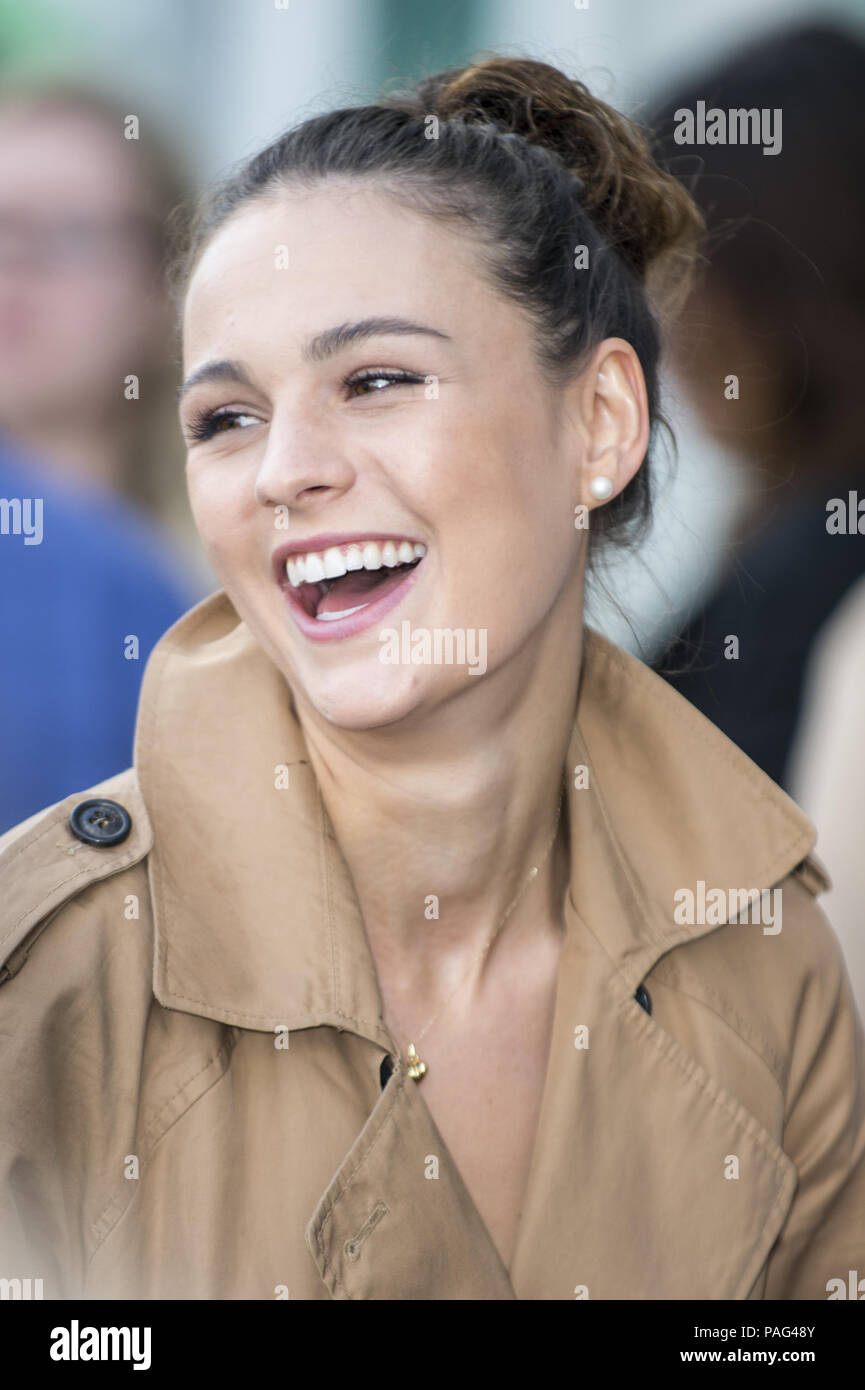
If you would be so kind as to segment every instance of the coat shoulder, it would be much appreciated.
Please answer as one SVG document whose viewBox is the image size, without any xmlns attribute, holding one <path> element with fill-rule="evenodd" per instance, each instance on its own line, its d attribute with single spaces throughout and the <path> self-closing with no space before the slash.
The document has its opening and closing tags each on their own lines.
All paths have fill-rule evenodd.
<svg viewBox="0 0 865 1390">
<path fill-rule="evenodd" d="M 0 836 L 0 899 L 4 906 L 0 923 L 0 986 L 19 972 L 45 929 L 86 897 L 88 913 L 77 915 L 91 939 L 118 920 L 141 915 L 141 894 L 136 892 L 127 878 L 117 878 L 139 865 L 132 877 L 146 891 L 145 861 L 153 842 L 153 833 L 134 768 L 130 768 L 79 793 L 73 794 L 37 813 Z M 81 954 L 88 955 L 82 938 Z"/>
<path fill-rule="evenodd" d="M 153 835 L 134 771 L 128 770 L 47 808 L 3 836 L 0 846 L 0 1095 L 0 1243 L 10 1267 L 44 1273 L 46 1297 L 84 1297 L 90 1257 L 134 1198 L 136 1188 L 123 1170 L 128 1155 L 147 1156 L 169 1126 L 196 1097 L 208 1078 L 199 1038 L 184 1016 L 177 1025 L 153 1027 L 154 925 L 146 863 Z M 196 1090 L 188 1081 L 199 1072 L 204 1078 Z"/>
<path fill-rule="evenodd" d="M 832 884 L 818 856 L 810 853 L 772 889 L 771 920 L 744 913 L 712 932 L 672 950 L 648 976 L 669 987 L 719 1019 L 762 1058 L 783 1093 L 788 1087 L 791 1058 L 811 1026 L 815 1041 L 841 1001 L 855 1013 L 848 973 L 840 942 L 818 899 Z"/>
</svg>

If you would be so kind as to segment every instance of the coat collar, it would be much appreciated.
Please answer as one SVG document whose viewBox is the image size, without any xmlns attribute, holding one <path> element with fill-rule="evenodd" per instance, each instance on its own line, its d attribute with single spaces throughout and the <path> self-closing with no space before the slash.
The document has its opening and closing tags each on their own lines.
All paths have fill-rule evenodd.
<svg viewBox="0 0 865 1390">
<path fill-rule="evenodd" d="M 390 1050 L 374 968 L 349 872 L 332 832 L 286 683 L 220 590 L 190 611 L 157 643 L 144 676 L 135 741 L 135 766 L 155 837 L 149 861 L 156 939 L 153 991 L 164 1006 L 261 1031 L 329 1025 L 354 1031 Z M 589 627 L 585 628 L 580 687 L 566 765 L 571 852 L 570 900 L 630 991 L 668 950 L 716 929 L 717 923 L 680 925 L 673 921 L 674 892 L 686 886 L 770 888 L 805 858 L 817 833 L 797 806 L 718 730 L 652 671 Z M 575 787 L 575 768 L 587 768 L 588 787 Z"/>
</svg>

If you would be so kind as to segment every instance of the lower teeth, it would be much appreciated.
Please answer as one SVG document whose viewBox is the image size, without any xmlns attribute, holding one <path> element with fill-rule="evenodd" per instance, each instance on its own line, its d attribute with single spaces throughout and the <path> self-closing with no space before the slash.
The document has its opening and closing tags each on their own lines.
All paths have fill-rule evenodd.
<svg viewBox="0 0 865 1390">
<path fill-rule="evenodd" d="M 372 598 L 365 602 L 341 611 L 318 612 L 314 614 L 316 621 L 334 621 L 348 617 L 366 607 L 372 600 Z M 326 579 L 316 582 L 322 600 L 335 581 Z M 404 563 L 397 567 L 403 570 L 415 569 L 420 560 L 416 560 L 410 564 Z M 387 578 L 388 570 L 383 570 L 382 577 Z"/>
<path fill-rule="evenodd" d="M 316 613 L 316 620 L 321 621 L 332 621 L 345 618 L 369 605 L 365 603 L 343 611 L 337 612 Z"/>
</svg>

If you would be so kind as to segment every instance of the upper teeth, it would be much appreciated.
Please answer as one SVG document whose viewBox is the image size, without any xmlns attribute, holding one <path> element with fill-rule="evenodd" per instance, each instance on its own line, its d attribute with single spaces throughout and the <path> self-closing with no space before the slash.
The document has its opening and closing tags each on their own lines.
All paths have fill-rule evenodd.
<svg viewBox="0 0 865 1390">
<path fill-rule="evenodd" d="M 371 571 L 413 562 L 426 554 L 426 546 L 403 539 L 398 543 L 387 541 L 381 545 L 374 541 L 353 543 L 343 547 L 331 547 L 326 550 L 291 556 L 286 563 L 286 573 L 292 587 L 298 587 L 304 583 L 315 583 L 340 577 L 351 571 L 363 569 Z"/>
</svg>

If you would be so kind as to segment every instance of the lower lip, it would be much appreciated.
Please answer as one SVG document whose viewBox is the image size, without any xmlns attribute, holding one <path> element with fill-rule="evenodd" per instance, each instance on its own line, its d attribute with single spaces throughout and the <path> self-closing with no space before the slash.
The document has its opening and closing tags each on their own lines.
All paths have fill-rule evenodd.
<svg viewBox="0 0 865 1390">
<path fill-rule="evenodd" d="M 372 627 L 401 602 L 414 585 L 426 559 L 422 559 L 397 586 L 379 600 L 373 599 L 360 610 L 344 618 L 330 621 L 322 621 L 310 616 L 295 595 L 287 579 L 281 587 L 293 619 L 303 635 L 316 642 L 336 641 L 353 636 Z"/>
</svg>

